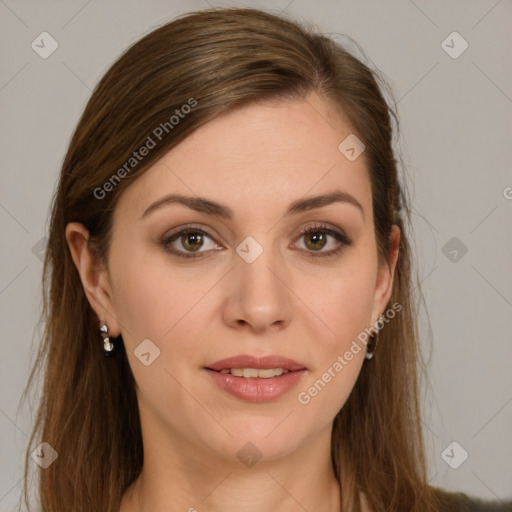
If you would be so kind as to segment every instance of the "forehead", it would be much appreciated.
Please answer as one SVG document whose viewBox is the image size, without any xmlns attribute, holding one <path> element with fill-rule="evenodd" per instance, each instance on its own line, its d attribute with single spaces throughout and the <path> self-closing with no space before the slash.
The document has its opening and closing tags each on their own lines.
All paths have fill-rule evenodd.
<svg viewBox="0 0 512 512">
<path fill-rule="evenodd" d="M 339 144 L 353 132 L 345 117 L 324 100 L 314 94 L 302 100 L 290 100 L 277 104 L 261 103 L 244 106 L 225 113 L 202 126 L 164 156 L 123 192 L 116 210 L 124 215 L 140 216 L 148 205 L 162 196 L 172 192 L 204 197 L 229 205 L 235 211 L 256 210 L 261 213 L 290 203 L 300 197 L 319 194 L 341 189 L 356 197 L 367 210 L 370 199 L 370 185 L 363 156 L 350 162 L 339 149 Z"/>
</svg>

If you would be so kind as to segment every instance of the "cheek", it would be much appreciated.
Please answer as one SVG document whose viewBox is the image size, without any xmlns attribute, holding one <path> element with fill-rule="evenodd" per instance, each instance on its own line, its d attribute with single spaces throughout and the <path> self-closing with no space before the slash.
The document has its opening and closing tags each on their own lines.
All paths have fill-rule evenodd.
<svg viewBox="0 0 512 512">
<path fill-rule="evenodd" d="M 317 423 L 316 430 L 328 426 L 345 403 L 355 384 L 365 359 L 366 346 L 361 339 L 361 334 L 368 325 L 368 321 L 371 311 L 371 285 L 360 280 L 356 282 L 334 282 L 333 287 L 324 297 L 324 320 L 329 329 L 323 329 L 324 335 L 316 338 L 313 359 L 315 363 L 308 377 L 297 391 L 296 399 L 301 416 Z M 325 302 L 327 295 L 330 300 Z"/>
<path fill-rule="evenodd" d="M 320 271 L 317 276 L 302 278 L 302 283 L 298 283 L 298 295 L 303 298 L 318 321 L 316 339 L 321 338 L 322 343 L 318 345 L 318 349 L 330 355 L 344 351 L 354 338 L 370 325 L 377 273 L 376 262 L 372 258 L 354 251 L 346 260 L 341 262 L 339 268 Z"/>
<path fill-rule="evenodd" d="M 156 256 L 148 252 L 144 253 L 124 252 L 130 254 L 129 258 L 118 258 L 119 265 L 113 267 L 113 282 L 115 310 L 121 325 L 125 342 L 132 350 L 144 339 L 149 338 L 161 348 L 164 341 L 173 338 L 184 329 L 196 309 L 201 309 L 201 301 L 215 285 L 219 278 L 204 272 L 198 279 L 197 272 L 193 274 L 188 269 L 178 266 L 173 266 L 165 254 Z"/>
<path fill-rule="evenodd" d="M 195 362 L 203 344 L 208 342 L 206 333 L 212 318 L 206 313 L 218 276 L 203 273 L 199 276 L 179 266 L 173 267 L 165 255 L 159 257 L 125 252 L 131 256 L 120 260 L 113 277 L 114 301 L 129 361 L 139 391 L 147 403 L 153 404 L 153 410 L 172 410 L 177 406 L 183 410 L 194 407 L 194 403 L 188 403 L 179 383 L 187 381 L 187 374 L 190 370 L 184 362 Z M 149 347 L 151 364 L 146 367 L 139 357 L 142 346 Z M 154 346 L 144 341 L 149 339 Z"/>
<path fill-rule="evenodd" d="M 367 336 L 364 328 L 369 328 L 375 288 L 376 272 L 376 259 L 354 252 L 339 270 L 316 280 L 317 285 L 323 284 L 323 287 L 314 288 L 317 292 L 309 295 L 308 304 L 321 321 L 315 324 L 322 326 L 315 337 L 312 331 L 308 335 L 316 340 L 312 359 L 315 363 L 310 375 L 298 391 L 297 401 L 300 405 L 302 413 L 310 417 L 316 417 L 327 425 L 336 415 L 347 399 L 354 386 L 364 361 Z M 303 287 L 311 289 L 311 280 Z"/>
</svg>

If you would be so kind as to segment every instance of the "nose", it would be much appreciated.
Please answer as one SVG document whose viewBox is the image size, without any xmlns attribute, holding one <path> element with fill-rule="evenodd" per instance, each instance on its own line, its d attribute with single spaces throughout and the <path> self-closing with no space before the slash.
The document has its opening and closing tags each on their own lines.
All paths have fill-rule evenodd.
<svg viewBox="0 0 512 512">
<path fill-rule="evenodd" d="M 234 259 L 234 267 L 230 275 L 229 291 L 226 298 L 223 309 L 224 320 L 230 327 L 238 329 L 248 329 L 258 333 L 281 330 L 290 323 L 291 313 L 289 282 L 289 277 L 284 266 L 279 264 L 281 261 L 271 249 L 265 249 L 255 260 L 249 263 L 236 253 Z"/>
</svg>

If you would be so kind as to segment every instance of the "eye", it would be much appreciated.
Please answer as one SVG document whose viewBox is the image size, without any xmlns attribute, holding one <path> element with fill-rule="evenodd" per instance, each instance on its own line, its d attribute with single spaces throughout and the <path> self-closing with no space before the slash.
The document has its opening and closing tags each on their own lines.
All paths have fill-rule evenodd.
<svg viewBox="0 0 512 512">
<path fill-rule="evenodd" d="M 196 258 L 204 256 L 204 253 L 214 249 L 223 249 L 215 243 L 212 236 L 204 230 L 193 225 L 187 225 L 176 231 L 170 233 L 162 239 L 161 244 L 165 250 L 177 256 L 187 258 Z M 301 231 L 298 240 L 305 239 L 303 247 L 298 246 L 307 256 L 316 257 L 325 257 L 336 256 L 346 246 L 352 245 L 352 241 L 342 232 L 323 224 L 319 224 L 305 228 Z M 330 245 L 335 247 L 330 250 L 323 250 Z"/>
<path fill-rule="evenodd" d="M 194 258 L 201 257 L 203 253 L 218 246 L 214 242 L 212 237 L 205 231 L 194 226 L 186 226 L 178 231 L 165 236 L 161 242 L 166 250 L 178 256 L 188 258 Z M 210 242 L 205 244 L 208 240 Z M 206 250 L 199 250 L 204 248 Z"/>
<path fill-rule="evenodd" d="M 352 245 L 352 241 L 342 232 L 331 228 L 323 224 L 319 224 L 305 228 L 301 232 L 299 238 L 300 239 L 304 238 L 304 246 L 308 256 L 315 257 L 325 257 L 336 256 L 346 246 Z M 330 245 L 335 247 L 330 250 L 322 250 Z"/>
</svg>

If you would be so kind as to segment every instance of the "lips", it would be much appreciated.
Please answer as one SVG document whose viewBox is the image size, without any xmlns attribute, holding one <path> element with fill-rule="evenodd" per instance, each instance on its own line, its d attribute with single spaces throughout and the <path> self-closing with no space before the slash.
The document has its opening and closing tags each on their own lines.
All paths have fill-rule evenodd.
<svg viewBox="0 0 512 512">
<path fill-rule="evenodd" d="M 241 355 L 217 361 L 204 368 L 206 372 L 219 388 L 238 399 L 250 402 L 267 402 L 275 400 L 289 392 L 298 385 L 307 370 L 305 366 L 291 359 L 275 355 L 258 358 L 250 355 Z M 268 378 L 237 376 L 226 372 L 235 369 L 244 369 L 244 374 L 247 369 L 261 370 L 280 369 L 284 371 L 281 375 Z"/>
<path fill-rule="evenodd" d="M 236 368 L 273 369 L 278 368 L 290 371 L 290 372 L 307 369 L 305 366 L 291 359 L 276 355 L 271 355 L 259 358 L 249 355 L 240 355 L 217 361 L 205 367 L 218 372 L 229 369 Z"/>
</svg>

